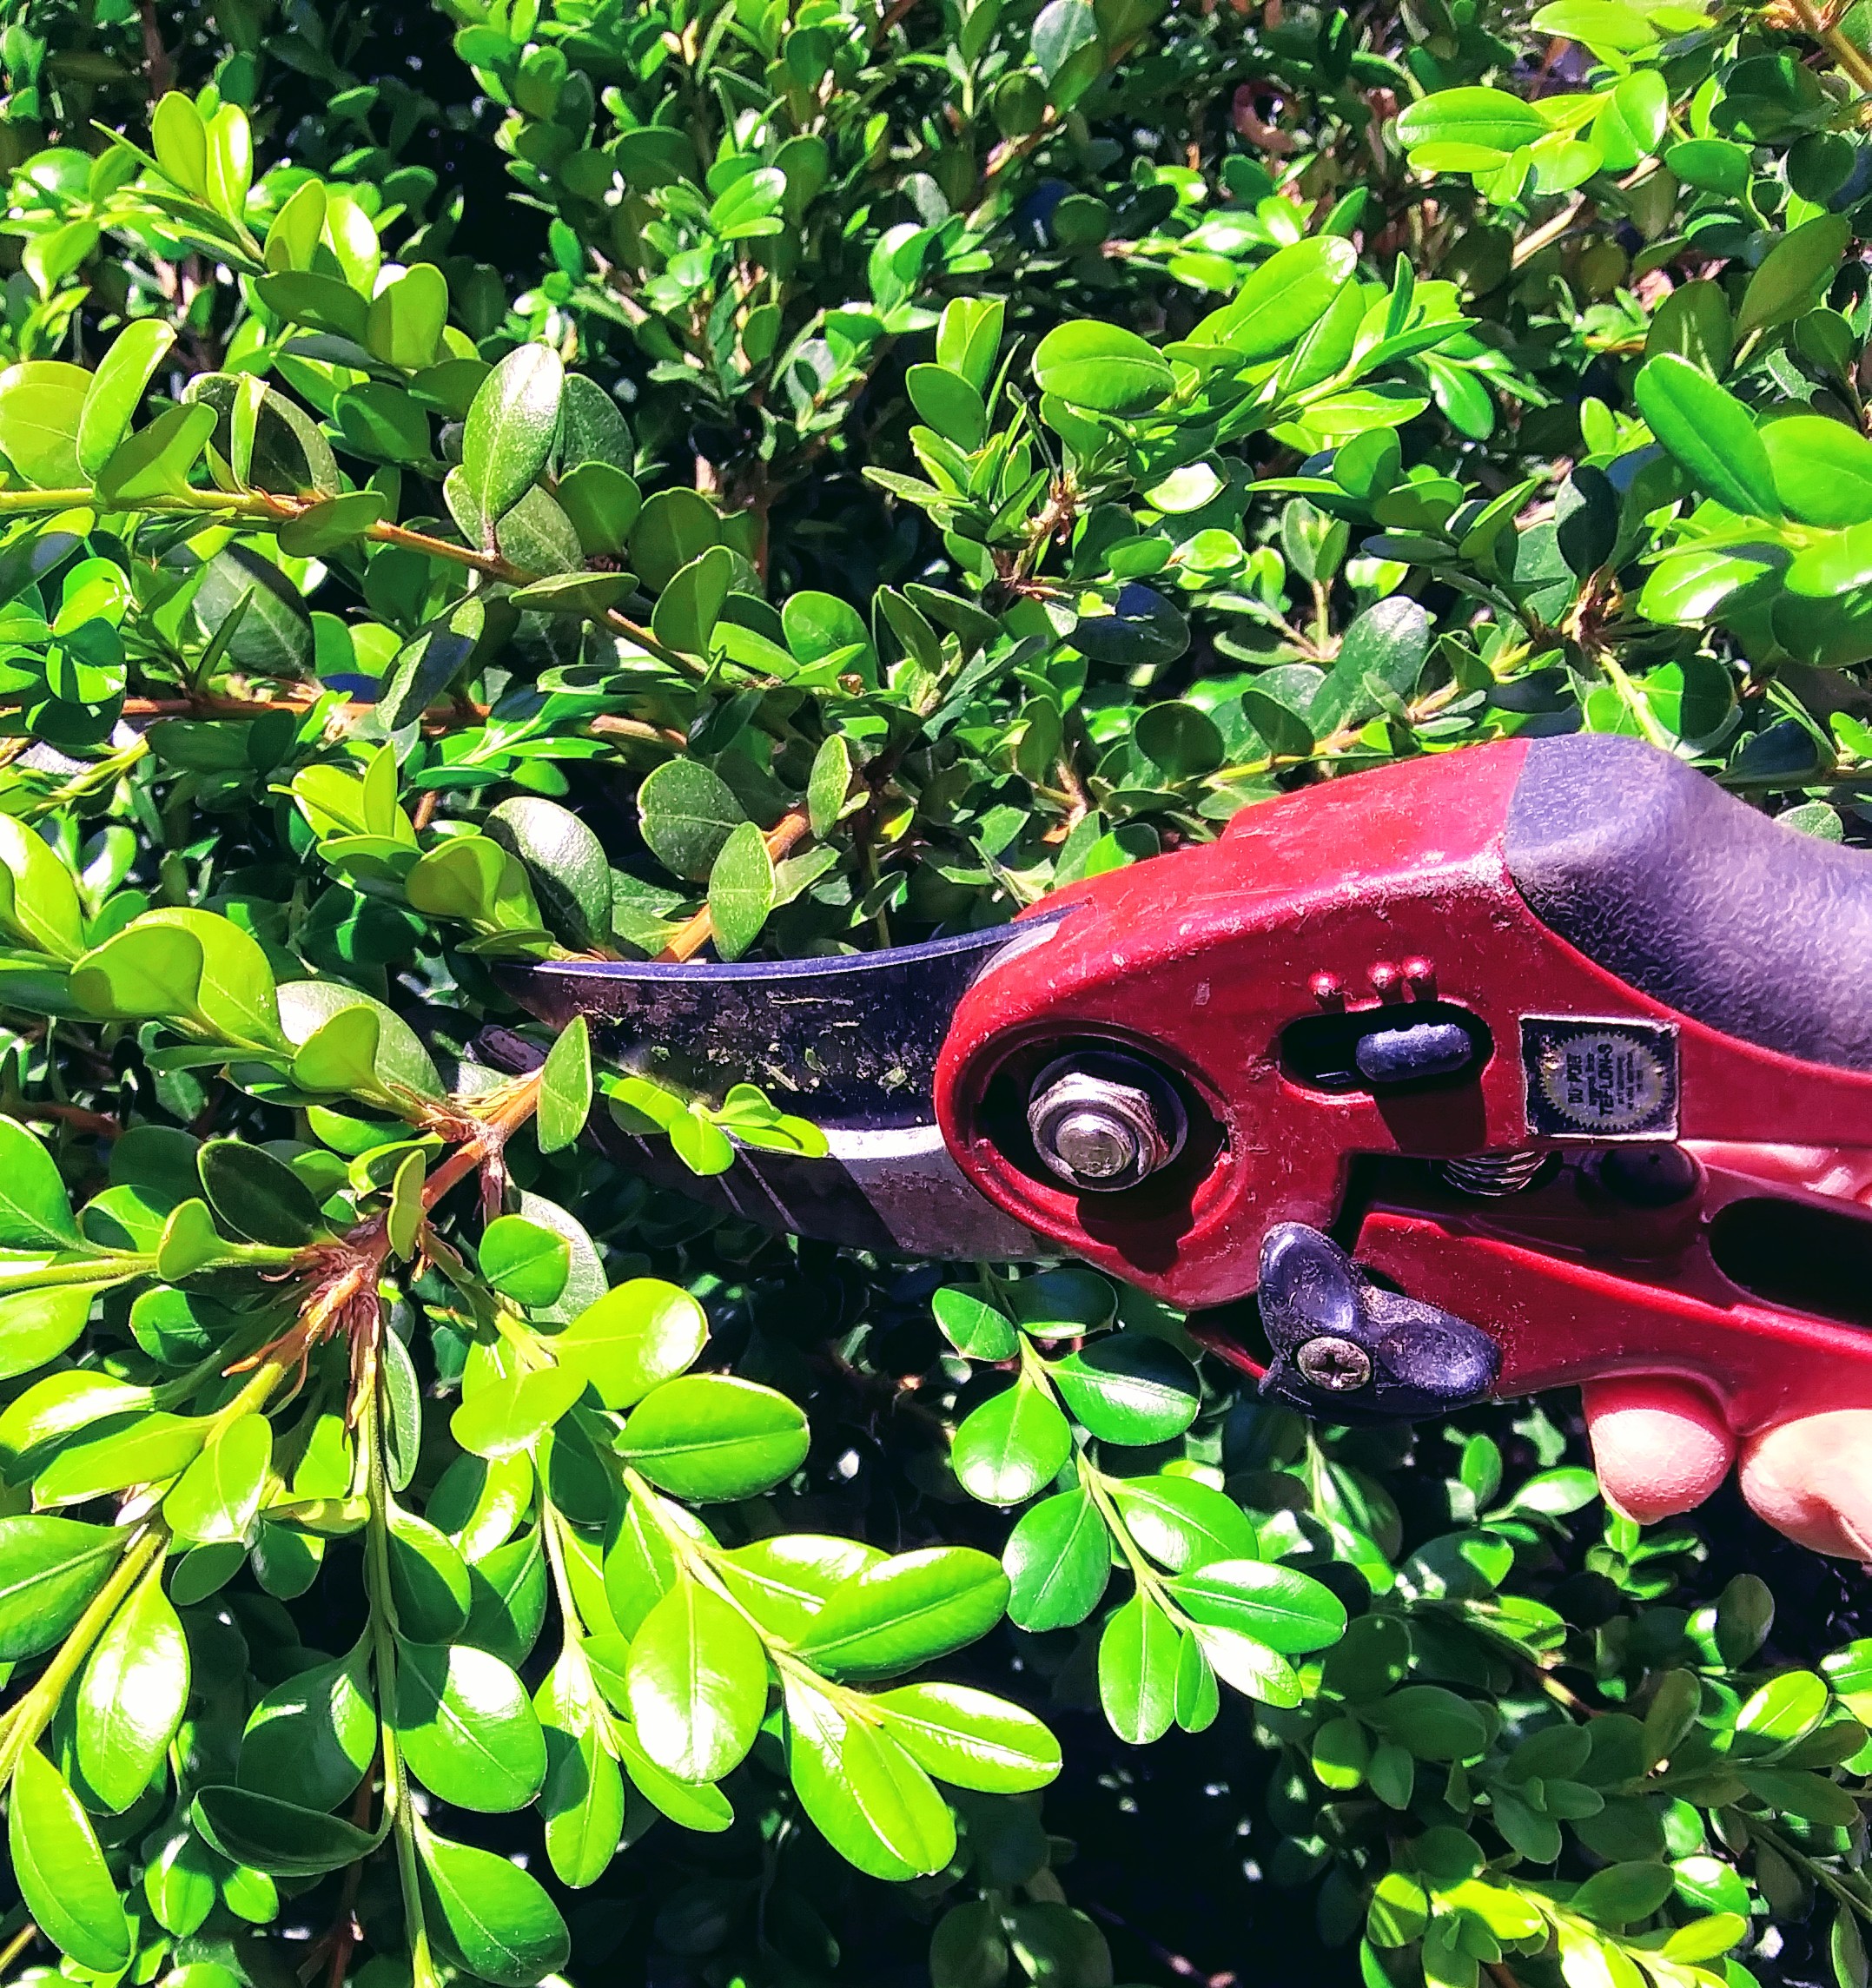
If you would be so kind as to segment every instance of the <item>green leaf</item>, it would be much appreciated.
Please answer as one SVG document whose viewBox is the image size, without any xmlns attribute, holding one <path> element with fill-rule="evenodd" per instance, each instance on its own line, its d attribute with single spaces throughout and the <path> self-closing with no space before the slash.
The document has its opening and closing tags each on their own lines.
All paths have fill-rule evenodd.
<svg viewBox="0 0 1872 1988">
<path fill-rule="evenodd" d="M 146 426 L 123 439 L 96 475 L 99 496 L 111 505 L 132 506 L 154 499 L 182 495 L 189 488 L 189 475 L 215 432 L 217 418 L 212 406 L 199 404 L 167 408 Z"/>
<path fill-rule="evenodd" d="M 0 1248 L 21 1251 L 55 1251 L 84 1248 L 72 1214 L 70 1203 L 56 1166 L 40 1141 L 25 1127 L 11 1118 L 0 1117 Z"/>
<path fill-rule="evenodd" d="M 1020 1341 L 1015 1329 L 1002 1312 L 968 1291 L 948 1285 L 933 1293 L 931 1303 L 936 1320 L 956 1351 L 966 1357 L 989 1363 L 1012 1358 L 1018 1352 Z"/>
<path fill-rule="evenodd" d="M 1254 1522 L 1230 1496 L 1193 1477 L 1167 1474 L 1118 1481 L 1112 1486 L 1115 1502 L 1136 1545 L 1173 1572 L 1181 1573 L 1214 1561 L 1254 1559 L 1259 1556 L 1259 1539 Z"/>
<path fill-rule="evenodd" d="M 1356 271 L 1357 254 L 1353 243 L 1340 236 L 1318 236 L 1282 248 L 1248 274 L 1234 301 L 1220 317 L 1220 329 L 1228 349 L 1245 363 L 1256 363 L 1291 349 L 1328 311 Z"/>
<path fill-rule="evenodd" d="M 1675 1874 L 1670 1866 L 1662 1863 L 1623 1862 L 1597 1872 L 1579 1886 L 1567 1903 L 1570 1910 L 1607 1927 L 1621 1928 L 1652 1917 L 1670 1899 L 1675 1888 Z"/>
<path fill-rule="evenodd" d="M 1210 1562 L 1168 1582 L 1167 1588 L 1194 1621 L 1238 1631 L 1283 1654 L 1303 1654 L 1329 1647 L 1344 1633 L 1346 1619 L 1344 1606 L 1324 1584 L 1293 1569 L 1250 1560 Z"/>
<path fill-rule="evenodd" d="M 238 1238 L 272 1247 L 302 1248 L 328 1233 L 317 1202 L 293 1168 L 265 1151 L 241 1139 L 227 1139 L 204 1142 L 197 1156 L 202 1185 L 222 1227 Z"/>
<path fill-rule="evenodd" d="M 93 377 L 81 367 L 59 361 L 40 360 L 9 367 L 0 382 L 0 447 L 26 482 L 43 489 L 72 488 L 86 483 L 76 453 L 76 438 Z"/>
<path fill-rule="evenodd" d="M 1408 1685 L 1369 1707 L 1360 1707 L 1366 1720 L 1420 1759 L 1433 1760 L 1470 1760 L 1481 1752 L 1487 1742 L 1487 1727 L 1481 1714 L 1469 1701 L 1445 1688 L 1432 1685 Z"/>
<path fill-rule="evenodd" d="M 1736 333 L 1741 337 L 1803 314 L 1819 305 L 1851 238 L 1851 228 L 1844 215 L 1820 215 L 1795 228 L 1777 241 L 1751 275 L 1736 315 Z"/>
<path fill-rule="evenodd" d="M 464 1644 L 448 1648 L 405 1645 L 396 1661 L 395 1731 L 409 1767 L 433 1794 L 460 1807 L 493 1813 L 527 1806 L 544 1784 L 547 1765 L 545 1739 L 527 1693 L 514 1672 L 497 1656 Z"/>
<path fill-rule="evenodd" d="M 313 1811 L 328 1811 L 351 1797 L 371 1767 L 379 1740 L 375 1705 L 367 1687 L 361 1648 L 349 1656 L 300 1671 L 267 1692 L 249 1716 L 241 1739 L 236 1779 L 243 1788 L 286 1799 Z"/>
<path fill-rule="evenodd" d="M 103 1975 L 115 1975 L 128 1966 L 134 1950 L 130 1928 L 90 1821 L 64 1779 L 36 1747 L 27 1747 L 13 1775 L 8 1823 L 12 1871 L 27 1912 L 43 1933 L 79 1966 Z"/>
<path fill-rule="evenodd" d="M 884 1715 L 885 1728 L 928 1773 L 955 1786 L 992 1793 L 1015 1793 L 1042 1788 L 1056 1777 L 1062 1761 L 1058 1742 L 1041 1721 L 1020 1708 L 977 1689 L 942 1682 L 917 1682 L 876 1694 L 870 1702 Z"/>
<path fill-rule="evenodd" d="M 1103 1442 L 1135 1445 L 1155 1443 L 1180 1435 L 1194 1422 L 1201 1393 L 1196 1374 L 1187 1360 L 1165 1342 L 1141 1332 L 1125 1332 L 1093 1341 L 1082 1350 L 1054 1362 L 1048 1371 L 1068 1408 L 1090 1433 Z"/>
<path fill-rule="evenodd" d="M 143 925 L 140 921 L 84 955 L 72 973 L 72 994 L 83 1008 L 99 1018 L 166 1019 L 188 1016 L 195 1011 L 204 971 L 203 949 L 191 933 L 171 927 Z"/>
<path fill-rule="evenodd" d="M 842 812 L 850 787 L 851 763 L 850 749 L 842 735 L 834 732 L 822 742 L 816 753 L 810 773 L 807 794 L 810 825 L 813 836 L 822 841 L 831 833 Z"/>
<path fill-rule="evenodd" d="M 716 1564 L 731 1595 L 766 1628 L 791 1642 L 802 1637 L 832 1592 L 845 1581 L 884 1560 L 883 1552 L 863 1542 L 831 1536 L 781 1533 L 725 1552 Z"/>
<path fill-rule="evenodd" d="M 13 816 L 0 815 L 0 862 L 11 880 L 10 893 L 0 884 L 0 922 L 31 948 L 63 961 L 76 961 L 84 950 L 84 915 L 72 875 L 45 841 Z"/>
<path fill-rule="evenodd" d="M 316 501 L 278 528 L 277 538 L 281 551 L 296 558 L 319 558 L 334 550 L 358 540 L 387 515 L 387 499 L 376 490 L 367 489 L 346 492 Z"/>
<path fill-rule="evenodd" d="M 544 1064 L 536 1119 L 536 1133 L 539 1149 L 544 1154 L 562 1150 L 576 1143 L 589 1116 L 593 1093 L 590 1034 L 585 1016 L 578 1015 L 556 1038 Z"/>
<path fill-rule="evenodd" d="M 693 1782 L 718 1780 L 738 1766 L 751 1747 L 766 1711 L 769 1664 L 760 1640 L 741 1615 L 711 1589 L 684 1577 L 654 1606 L 632 1641 L 626 1675 L 628 1701 L 638 1743 L 654 1763 L 679 1780 Z"/>
<path fill-rule="evenodd" d="M 936 432 L 967 452 L 980 449 L 987 435 L 988 414 L 981 393 L 968 379 L 942 365 L 920 364 L 908 368 L 904 386 L 917 413 Z"/>
<path fill-rule="evenodd" d="M 468 1617 L 471 1595 L 467 1569 L 457 1550 L 436 1528 L 415 1515 L 393 1506 L 389 1523 L 388 1555 L 391 1595 L 400 1633 L 412 1641 L 446 1643 L 459 1635 Z"/>
<path fill-rule="evenodd" d="M 521 796 L 504 801 L 490 812 L 485 827 L 487 835 L 524 862 L 546 918 L 568 945 L 579 948 L 609 941 L 612 890 L 610 869 L 599 838 L 571 810 L 539 796 Z"/>
<path fill-rule="evenodd" d="M 124 439 L 153 375 L 175 341 L 175 330 L 159 317 L 133 320 L 117 336 L 98 365 L 79 416 L 76 451 L 80 469 L 86 477 L 95 478 Z"/>
<path fill-rule="evenodd" d="M 742 822 L 729 833 L 716 856 L 709 875 L 708 902 L 718 954 L 724 961 L 738 960 L 756 941 L 773 905 L 775 892 L 774 867 L 762 832 L 752 822 Z"/>
<path fill-rule="evenodd" d="M 35 1501 L 43 1505 L 75 1503 L 137 1484 L 158 1484 L 180 1475 L 201 1451 L 208 1422 L 157 1412 L 145 1415 L 127 1429 L 64 1447 L 39 1476 L 34 1487 Z"/>
<path fill-rule="evenodd" d="M 374 355 L 398 369 L 408 371 L 425 367 L 435 360 L 448 310 L 448 285 L 441 269 L 433 263 L 416 262 L 400 275 L 378 290 L 368 307 L 364 342 Z"/>
<path fill-rule="evenodd" d="M 417 1843 L 425 1914 L 439 1942 L 473 1975 L 499 1988 L 526 1988 L 563 1968 L 570 1954 L 570 1939 L 563 1919 L 540 1883 L 503 1856 L 442 1839 L 422 1827 Z"/>
<path fill-rule="evenodd" d="M 444 1086 L 433 1060 L 407 1022 L 374 998 L 333 981 L 295 981 L 281 987 L 277 995 L 281 1025 L 288 1042 L 298 1050 L 293 1067 L 294 1082 L 303 1088 L 357 1090 L 372 1082 L 389 1096 L 434 1100 L 444 1096 Z M 328 1038 L 325 1032 L 343 1017 L 347 1027 Z M 374 1036 L 368 1035 L 361 1020 L 366 1015 L 375 1022 Z M 369 1043 L 367 1064 L 362 1054 L 367 1040 Z"/>
<path fill-rule="evenodd" d="M 341 1869 L 370 1853 L 382 1839 L 383 1830 L 371 1834 L 337 1817 L 310 1810 L 272 1796 L 228 1784 L 202 1788 L 192 1805 L 191 1820 L 210 1845 L 234 1861 L 281 1877 L 313 1876 Z"/>
<path fill-rule="evenodd" d="M 162 1588 L 160 1564 L 147 1575 L 112 1621 L 85 1665 L 76 1695 L 76 1754 L 85 1783 L 115 1812 L 123 1811 L 142 1794 L 161 1766 L 187 1707 L 190 1675 L 189 1653 L 181 1622 Z"/>
<path fill-rule="evenodd" d="M 201 1543 L 241 1541 L 248 1537 L 264 1493 L 272 1447 L 272 1427 L 265 1414 L 252 1410 L 236 1418 L 218 1434 L 190 1463 L 163 1502 L 163 1516 L 178 1539 Z"/>
<path fill-rule="evenodd" d="M 632 1413 L 616 1447 L 651 1482 L 682 1498 L 700 1502 L 731 1500 L 756 1496 L 790 1476 L 804 1459 L 810 1441 L 805 1417 L 795 1403 L 774 1390 L 731 1376 L 711 1375 L 678 1377 L 655 1389 Z"/>
<path fill-rule="evenodd" d="M 1016 1626 L 1034 1633 L 1075 1626 L 1087 1619 L 1104 1595 L 1111 1572 L 1109 1543 L 1105 1521 L 1084 1489 L 1075 1489 L 1041 1501 L 1023 1515 L 1010 1534 L 1003 1555 L 1003 1568 L 1011 1582 L 1007 1612 Z"/>
<path fill-rule="evenodd" d="M 653 769 L 638 789 L 638 804 L 644 838 L 657 859 L 676 875 L 699 882 L 707 879 L 716 858 L 733 829 L 745 821 L 744 812 L 729 788 L 717 775 L 694 759 L 675 758 Z"/>
<path fill-rule="evenodd" d="M 452 1436 L 465 1450 L 495 1461 L 521 1453 L 568 1412 L 585 1390 L 585 1378 L 574 1370 L 551 1368 L 485 1383 L 454 1411 L 450 1425 Z"/>
<path fill-rule="evenodd" d="M 540 1802 L 548 1859 L 559 1880 L 574 1889 L 595 1884 L 618 1854 L 625 1827 L 626 1810 L 624 1779 L 618 1761 L 590 1727 L 572 1736 L 555 1731 L 548 1725 L 547 1738 L 551 1765 Z"/>
<path fill-rule="evenodd" d="M 1483 87 L 1464 87 L 1437 91 L 1408 106 L 1398 117 L 1398 142 L 1412 151 L 1428 145 L 1463 145 L 1509 155 L 1545 135 L 1549 126 L 1535 107 L 1507 91 Z"/>
<path fill-rule="evenodd" d="M 950 1461 L 958 1479 L 970 1495 L 988 1503 L 1007 1506 L 1023 1502 L 1054 1480 L 1071 1452 L 1071 1428 L 1048 1393 L 1024 1377 L 971 1411 L 956 1431 Z"/>
<path fill-rule="evenodd" d="M 630 1409 L 652 1390 L 685 1371 L 700 1356 L 708 1339 L 708 1320 L 698 1302 L 678 1286 L 655 1278 L 636 1278 L 617 1286 L 584 1311 L 552 1344 L 559 1364 L 596 1388 L 607 1410 Z"/>
<path fill-rule="evenodd" d="M 1107 1618 L 1098 1645 L 1097 1672 L 1101 1703 L 1115 1734 L 1131 1745 L 1146 1745 L 1161 1737 L 1174 1722 L 1181 1635 L 1164 1611 L 1145 1596 L 1134 1595 Z"/>
<path fill-rule="evenodd" d="M 110 1575 L 129 1542 L 123 1530 L 43 1514 L 23 1514 L 0 1518 L 0 1661 L 13 1663 L 39 1654 L 61 1642 Z"/>
<path fill-rule="evenodd" d="M 1783 514 L 1766 450 L 1745 406 L 1689 362 L 1671 353 L 1650 360 L 1637 376 L 1634 392 L 1639 409 L 1656 437 L 1704 492 L 1729 508 L 1745 515 L 1778 520 Z"/>
<path fill-rule="evenodd" d="M 1743 1704 L 1734 1722 L 1736 1737 L 1752 1743 L 1738 1752 L 1758 1754 L 1764 1749 L 1791 1745 L 1814 1729 L 1825 1714 L 1830 1697 L 1826 1681 L 1812 1671 L 1796 1670 L 1781 1674 L 1756 1690 Z"/>
<path fill-rule="evenodd" d="M 788 1673 L 785 1681 L 787 1762 L 791 1781 L 808 1815 L 839 1853 L 862 1871 L 886 1880 L 901 1880 L 941 1871 L 956 1853 L 956 1831 L 948 1806 L 908 1752 L 880 1727 L 852 1718 L 840 1703 Z"/>
<path fill-rule="evenodd" d="M 725 602 L 735 570 L 735 557 L 725 546 L 711 546 L 673 574 L 660 592 L 652 616 L 652 631 L 658 640 L 671 649 L 697 657 L 707 656 L 711 636 Z"/>
<path fill-rule="evenodd" d="M 623 466 L 600 461 L 586 461 L 560 478 L 555 494 L 561 507 L 572 522 L 586 556 L 616 557 L 623 552 L 643 504 L 638 485 Z M 580 379 L 575 374 L 568 382 L 568 389 Z"/>
<path fill-rule="evenodd" d="M 1790 516 L 1805 524 L 1834 529 L 1872 522 L 1872 444 L 1844 423 L 1815 415 L 1797 414 L 1766 424 L 1760 432 L 1777 493 Z"/>
<path fill-rule="evenodd" d="M 489 1224 L 483 1234 L 478 1253 L 481 1273 L 494 1288 L 519 1306 L 548 1307 L 565 1291 L 571 1269 L 571 1246 L 566 1237 L 518 1215 L 500 1215 Z"/>
<path fill-rule="evenodd" d="M 274 974 L 262 948 L 252 936 L 224 916 L 190 908 L 164 908 L 144 914 L 122 935 L 123 939 L 158 931 L 175 931 L 194 940 L 203 961 L 193 997 L 192 1013 L 200 1023 L 228 1043 L 271 1051 L 287 1047 L 280 1027 Z M 108 947 L 87 957 L 95 962 Z M 83 965 L 74 974 L 75 988 Z"/>
<path fill-rule="evenodd" d="M 400 651 L 383 674 L 376 713 L 386 731 L 396 731 L 419 720 L 431 704 L 440 700 L 469 666 L 488 631 L 487 611 L 482 601 L 473 599 L 459 604 L 425 626 Z M 413 894 L 410 901 L 420 909 L 434 909 L 445 915 L 468 915 L 445 907 L 420 904 Z M 460 848 L 463 838 L 430 852 L 430 861 Z"/>
<path fill-rule="evenodd" d="M 1278 1708 L 1293 1708 L 1301 1703 L 1303 1687 L 1290 1664 L 1257 1637 L 1227 1627 L 1197 1621 L 1189 1631 L 1214 1674 L 1243 1694 Z"/>
<path fill-rule="evenodd" d="M 1138 414 L 1157 406 L 1169 393 L 1174 380 L 1169 364 L 1138 334 L 1115 325 L 1080 320 L 1056 327 L 1042 340 L 1032 361 L 1034 379 L 1043 393 L 1055 395 L 1068 406 L 1115 415 Z"/>
<path fill-rule="evenodd" d="M 1431 646 L 1432 631 L 1423 606 L 1405 596 L 1393 596 L 1362 611 L 1346 630 L 1332 669 L 1306 710 L 1307 722 L 1320 734 L 1365 723 L 1380 711 L 1372 683 L 1406 701 L 1415 690 Z"/>
<path fill-rule="evenodd" d="M 999 1564 L 986 1554 L 962 1547 L 935 1547 L 892 1556 L 855 1575 L 834 1590 L 797 1645 L 800 1654 L 823 1672 L 838 1676 L 872 1677 L 893 1675 L 976 1641 L 1000 1621 L 1010 1587 Z"/>
<path fill-rule="evenodd" d="M 529 344 L 516 347 L 494 367 L 474 396 L 463 431 L 461 469 L 478 510 L 489 521 L 498 520 L 531 488 L 546 465 L 558 431 L 565 374 L 558 353 L 543 345 Z"/>
</svg>

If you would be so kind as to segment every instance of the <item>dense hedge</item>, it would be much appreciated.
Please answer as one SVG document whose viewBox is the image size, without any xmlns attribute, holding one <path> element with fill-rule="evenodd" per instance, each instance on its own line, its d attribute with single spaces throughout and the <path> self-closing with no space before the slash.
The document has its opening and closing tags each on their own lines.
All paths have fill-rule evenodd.
<svg viewBox="0 0 1872 1988">
<path fill-rule="evenodd" d="M 997 923 L 1060 884 L 1173 849 L 1293 785 L 1530 730 L 1638 733 L 1815 835 L 1862 839 L 1872 778 L 1872 447 L 1863 430 L 1872 10 L 1556 0 L 1526 22 L 1451 0 L 1346 10 L 1130 0 L 500 0 L 403 10 L 39 0 L 0 34 L 0 161 L 9 174 L 0 446 L 0 1653 L 12 1883 L 4 1969 L 198 1988 L 478 1980 L 1095 1988 L 1115 1978 L 1649 1988 L 1866 1978 L 1872 1654 L 1836 1579 L 1725 1505 L 1714 1529 L 1642 1530 L 1599 1503 L 1567 1401 L 1485 1410 L 1414 1430 L 1311 1428 L 1201 1357 L 1177 1316 L 1072 1267 L 909 1265 L 777 1239 L 615 1168 L 579 1139 L 594 1107 L 711 1174 L 744 1144 L 815 1152 L 819 1133 L 751 1087 L 711 1105 L 593 1067 L 582 1027 L 518 1080 L 480 1060 L 483 1026 L 523 1027 L 492 968 L 537 957 L 824 954 Z"/>
</svg>

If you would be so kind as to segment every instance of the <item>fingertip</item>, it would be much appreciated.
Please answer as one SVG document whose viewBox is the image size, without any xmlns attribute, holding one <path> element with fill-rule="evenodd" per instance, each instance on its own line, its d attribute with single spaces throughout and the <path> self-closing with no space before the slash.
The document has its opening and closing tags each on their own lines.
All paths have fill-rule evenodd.
<svg viewBox="0 0 1872 1988">
<path fill-rule="evenodd" d="M 1609 1503 L 1635 1522 L 1649 1524 L 1676 1516 L 1702 1503 L 1722 1482 L 1735 1457 L 1736 1442 L 1712 1399 L 1690 1383 L 1664 1377 L 1622 1377 L 1586 1384 L 1583 1396 L 1597 1476 Z"/>
<path fill-rule="evenodd" d="M 1745 1447 L 1739 1476 L 1746 1500 L 1760 1516 L 1798 1543 L 1822 1554 L 1872 1562 L 1872 1409 L 1855 1408 L 1825 1411 L 1783 1423 L 1752 1438 Z"/>
</svg>

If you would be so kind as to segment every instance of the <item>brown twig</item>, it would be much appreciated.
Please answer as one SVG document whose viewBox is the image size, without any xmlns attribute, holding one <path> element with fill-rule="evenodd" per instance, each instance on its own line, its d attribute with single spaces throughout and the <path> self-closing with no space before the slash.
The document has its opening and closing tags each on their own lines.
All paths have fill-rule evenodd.
<svg viewBox="0 0 1872 1988">
<path fill-rule="evenodd" d="M 53 1120 L 70 1125 L 76 1129 L 101 1138 L 114 1139 L 122 1136 L 123 1127 L 116 1117 L 75 1105 L 36 1100 L 22 1100 L 18 1114 L 29 1122 L 36 1119 Z"/>
<path fill-rule="evenodd" d="M 152 103 L 174 89 L 175 80 L 174 65 L 164 45 L 154 0 L 137 0 L 146 69 Z"/>
<path fill-rule="evenodd" d="M 0 1951 L 0 1974 L 3 1974 L 12 1965 L 40 1935 L 40 1931 L 36 1923 L 29 1919 L 16 1935 Z"/>
<path fill-rule="evenodd" d="M 683 924 L 658 958 L 660 962 L 679 962 L 690 960 L 713 935 L 712 915 L 706 904 Z M 766 832 L 764 841 L 770 859 L 776 863 L 786 856 L 810 831 L 810 815 L 803 802 L 789 811 L 773 829 Z"/>
</svg>

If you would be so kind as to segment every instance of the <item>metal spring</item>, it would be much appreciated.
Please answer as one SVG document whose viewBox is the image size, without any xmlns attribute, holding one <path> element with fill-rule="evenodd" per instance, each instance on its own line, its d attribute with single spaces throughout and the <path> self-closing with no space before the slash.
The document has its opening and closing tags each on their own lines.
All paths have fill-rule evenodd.
<svg viewBox="0 0 1872 1988">
<path fill-rule="evenodd" d="M 1521 1192 L 1531 1186 L 1546 1165 L 1550 1155 L 1540 1151 L 1524 1150 L 1482 1153 L 1439 1163 L 1439 1171 L 1446 1183 L 1459 1191 L 1477 1197 L 1497 1198 Z"/>
</svg>

